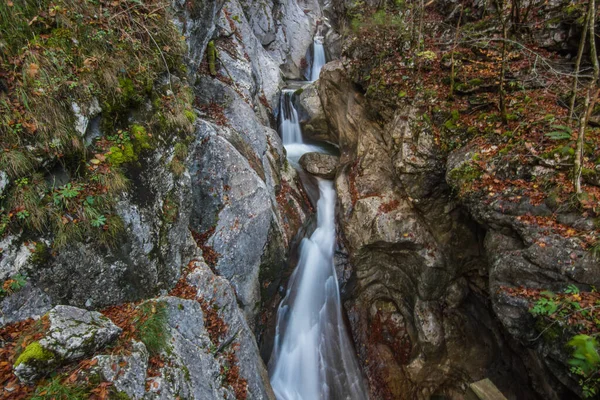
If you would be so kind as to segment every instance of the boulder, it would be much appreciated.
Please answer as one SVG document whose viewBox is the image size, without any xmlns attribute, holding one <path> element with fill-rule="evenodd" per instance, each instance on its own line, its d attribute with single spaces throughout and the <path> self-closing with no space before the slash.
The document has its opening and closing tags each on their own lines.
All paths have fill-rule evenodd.
<svg viewBox="0 0 600 400">
<path fill-rule="evenodd" d="M 299 162 L 303 169 L 313 175 L 326 179 L 334 179 L 336 174 L 337 167 L 339 163 L 339 157 L 332 155 L 314 152 L 304 154 L 300 159 Z"/>
<path fill-rule="evenodd" d="M 334 142 L 329 136 L 329 127 L 327 121 L 318 92 L 318 82 L 313 82 L 300 89 L 300 94 L 296 97 L 298 98 L 300 123 L 304 137 L 320 141 Z"/>
<path fill-rule="evenodd" d="M 30 383 L 45 375 L 57 366 L 71 362 L 92 354 L 115 340 L 121 334 L 121 329 L 112 323 L 108 318 L 97 312 L 85 310 L 70 306 L 56 306 L 47 314 L 49 321 L 49 327 L 42 339 L 27 346 L 15 362 L 14 371 L 21 381 Z"/>
</svg>

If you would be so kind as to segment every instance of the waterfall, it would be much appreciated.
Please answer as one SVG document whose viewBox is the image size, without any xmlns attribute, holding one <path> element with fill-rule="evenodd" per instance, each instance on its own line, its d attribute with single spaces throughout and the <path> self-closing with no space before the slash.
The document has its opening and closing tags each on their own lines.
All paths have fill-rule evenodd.
<svg viewBox="0 0 600 400">
<path fill-rule="evenodd" d="M 282 136 L 283 144 L 285 145 L 297 143 L 302 143 L 302 136 L 299 121 L 298 114 L 293 103 L 293 98 L 294 90 L 288 89 L 283 89 L 280 98 L 280 132 Z"/>
<path fill-rule="evenodd" d="M 326 62 L 326 60 L 323 42 L 324 37 L 320 36 L 315 36 L 313 44 L 313 55 L 311 73 L 311 81 L 315 81 L 319 78 L 320 72 L 323 66 Z"/>
<path fill-rule="evenodd" d="M 358 400 L 369 399 L 353 346 L 343 321 L 339 289 L 333 261 L 336 240 L 335 225 L 335 211 L 336 195 L 332 181 L 319 179 L 318 183 L 320 195 L 317 205 L 317 227 L 310 238 L 304 238 L 301 244 L 299 262 L 290 280 L 287 292 L 278 309 L 275 342 L 270 364 L 270 380 L 278 400 Z M 300 127 L 291 127 L 293 120 L 280 126 L 288 128 L 289 132 L 282 131 L 289 157 L 295 159 L 304 152 L 318 150 L 318 146 L 303 145 L 301 135 L 297 141 L 290 142 L 291 132 L 300 132 Z M 284 92 L 285 109 L 293 110 L 292 97 Z"/>
</svg>

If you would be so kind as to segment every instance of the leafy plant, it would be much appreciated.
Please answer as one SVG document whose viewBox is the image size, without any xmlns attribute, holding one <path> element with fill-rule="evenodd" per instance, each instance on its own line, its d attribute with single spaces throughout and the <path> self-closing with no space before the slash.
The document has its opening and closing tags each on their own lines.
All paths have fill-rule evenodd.
<svg viewBox="0 0 600 400">
<path fill-rule="evenodd" d="M 580 292 L 579 288 L 576 286 L 570 283 L 564 291 L 565 293 L 570 294 L 579 294 Z"/>
<path fill-rule="evenodd" d="M 91 224 L 94 227 L 101 227 L 105 225 L 107 220 L 105 216 L 103 215 L 98 215 L 96 218 L 92 219 Z"/>
<path fill-rule="evenodd" d="M 26 277 L 22 275 L 18 274 L 13 276 L 4 282 L 0 288 L 0 298 L 1 298 L 18 291 L 26 285 Z"/>
<path fill-rule="evenodd" d="M 595 338 L 585 334 L 581 334 L 573 337 L 567 344 L 573 348 L 573 355 L 569 362 L 572 367 L 570 371 L 580 377 L 579 384 L 583 391 L 584 397 L 588 398 L 593 397 L 598 393 L 598 389 L 600 385 L 600 379 L 598 375 L 600 371 L 600 356 L 598 352 L 598 343 Z"/>
<path fill-rule="evenodd" d="M 573 132 L 571 128 L 567 126 L 561 125 L 552 125 L 551 127 L 555 130 L 546 134 L 545 136 L 546 136 L 552 140 L 561 140 L 570 139 L 572 135 Z"/>
<path fill-rule="evenodd" d="M 533 308 L 529 311 L 535 316 L 544 316 L 553 314 L 557 311 L 558 307 L 558 303 L 553 299 L 554 297 L 550 292 L 546 292 L 548 297 L 542 297 L 536 301 Z"/>
</svg>

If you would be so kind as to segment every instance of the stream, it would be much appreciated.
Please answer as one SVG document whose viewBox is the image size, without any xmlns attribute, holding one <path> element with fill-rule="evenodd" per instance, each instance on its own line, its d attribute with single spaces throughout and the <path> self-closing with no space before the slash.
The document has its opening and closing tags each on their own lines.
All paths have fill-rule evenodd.
<svg viewBox="0 0 600 400">
<path fill-rule="evenodd" d="M 289 281 L 287 292 L 278 309 L 274 347 L 269 366 L 270 381 L 278 400 L 357 400 L 368 399 L 367 389 L 356 356 L 354 348 L 343 319 L 338 283 L 333 260 L 336 243 L 335 216 L 336 195 L 333 182 L 318 178 L 319 198 L 317 205 L 317 227 L 310 237 L 305 237 L 301 242 L 299 261 Z M 293 103 L 294 89 L 284 89 L 281 94 L 280 115 L 280 132 L 290 163 L 298 168 L 298 159 L 307 152 L 326 152 L 321 146 L 304 143 L 296 109 Z M 313 63 L 311 77 L 315 81 L 326 60 L 321 38 L 315 38 Z"/>
</svg>

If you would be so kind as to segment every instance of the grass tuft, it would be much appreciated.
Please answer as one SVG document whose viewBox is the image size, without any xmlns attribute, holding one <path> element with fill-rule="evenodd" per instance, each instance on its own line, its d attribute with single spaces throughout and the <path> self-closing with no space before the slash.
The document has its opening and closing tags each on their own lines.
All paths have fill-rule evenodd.
<svg viewBox="0 0 600 400">
<path fill-rule="evenodd" d="M 165 302 L 154 302 L 150 301 L 142 304 L 139 308 L 139 313 L 134 321 L 135 327 L 140 339 L 144 344 L 152 356 L 158 354 L 166 348 L 167 344 L 167 318 L 168 318 L 166 306 Z"/>
</svg>

